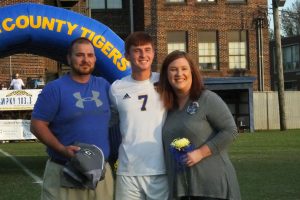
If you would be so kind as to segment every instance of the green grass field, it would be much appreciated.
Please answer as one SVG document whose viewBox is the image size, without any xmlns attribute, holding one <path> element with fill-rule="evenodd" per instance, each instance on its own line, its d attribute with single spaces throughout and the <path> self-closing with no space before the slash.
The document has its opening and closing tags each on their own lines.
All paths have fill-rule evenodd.
<svg viewBox="0 0 300 200">
<path fill-rule="evenodd" d="M 241 134 L 230 149 L 230 155 L 236 169 L 241 189 L 242 200 L 300 200 L 300 130 L 290 130 L 285 132 L 275 131 L 248 133 Z M 42 144 L 34 142 L 19 142 L 17 143 L 10 143 L 0 144 L 0 199 L 5 200 L 19 199 L 26 200 L 35 200 L 39 199 L 40 193 L 40 184 L 35 182 L 35 180 L 10 158 L 5 155 L 1 152 L 6 152 L 10 154 L 32 173 L 41 179 L 45 163 L 47 159 L 45 148 Z"/>
<path fill-rule="evenodd" d="M 261 132 L 257 132 L 253 134 L 242 134 L 230 149 L 230 154 L 238 175 L 243 200 L 300 200 L 300 130 L 290 130 L 285 132 L 275 131 Z"/>
</svg>

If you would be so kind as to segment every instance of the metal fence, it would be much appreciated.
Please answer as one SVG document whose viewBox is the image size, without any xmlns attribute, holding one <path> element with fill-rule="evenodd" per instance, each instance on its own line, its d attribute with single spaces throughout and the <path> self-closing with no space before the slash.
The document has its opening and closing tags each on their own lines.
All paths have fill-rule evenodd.
<svg viewBox="0 0 300 200">
<path fill-rule="evenodd" d="M 279 111 L 278 100 L 278 96 L 277 92 L 253 92 L 253 96 L 254 124 L 255 130 L 269 130 L 280 129 Z M 288 129 L 300 129 L 300 91 L 285 91 L 285 100 L 286 120 L 286 124 Z"/>
</svg>

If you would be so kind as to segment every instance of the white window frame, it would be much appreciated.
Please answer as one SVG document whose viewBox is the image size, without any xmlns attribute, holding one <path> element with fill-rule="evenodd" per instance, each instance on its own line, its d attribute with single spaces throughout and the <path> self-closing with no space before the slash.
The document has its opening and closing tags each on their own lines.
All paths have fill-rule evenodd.
<svg viewBox="0 0 300 200">
<path fill-rule="evenodd" d="M 237 33 L 238 34 L 238 38 L 234 38 L 236 39 L 232 41 L 231 42 L 229 38 L 228 40 L 228 45 L 229 65 L 229 69 L 247 69 L 247 32 L 245 31 L 231 31 L 227 34 L 235 34 Z"/>
<path fill-rule="evenodd" d="M 207 2 L 205 3 L 216 2 L 216 0 L 197 0 L 197 2 L 202 3 Z"/>
<path fill-rule="evenodd" d="M 181 3 L 185 2 L 185 0 L 166 0 L 167 3 Z"/>
<path fill-rule="evenodd" d="M 122 0 L 88 0 L 88 5 L 89 3 L 88 7 L 91 9 L 122 9 Z"/>
<path fill-rule="evenodd" d="M 172 32 L 167 32 L 167 50 L 168 54 L 176 50 L 185 51 L 186 53 L 187 47 L 186 43 L 187 45 L 186 34 L 188 34 L 184 31 L 176 31 Z"/>
<path fill-rule="evenodd" d="M 204 32 L 199 32 L 198 37 L 198 54 L 199 64 L 202 70 L 216 70 L 218 69 L 217 48 L 217 32 L 215 31 L 202 31 Z M 210 38 L 210 36 L 214 36 L 214 38 Z M 205 36 L 206 38 L 206 39 L 204 38 Z"/>
<path fill-rule="evenodd" d="M 228 3 L 245 3 L 248 1 L 246 0 L 227 0 Z"/>
<path fill-rule="evenodd" d="M 290 44 L 292 45 L 287 45 L 282 47 L 283 59 L 283 63 L 284 71 L 298 71 L 300 70 L 299 61 L 299 53 L 300 49 L 299 44 Z M 289 50 L 289 52 L 286 51 Z M 288 56 L 287 54 L 288 52 Z"/>
</svg>

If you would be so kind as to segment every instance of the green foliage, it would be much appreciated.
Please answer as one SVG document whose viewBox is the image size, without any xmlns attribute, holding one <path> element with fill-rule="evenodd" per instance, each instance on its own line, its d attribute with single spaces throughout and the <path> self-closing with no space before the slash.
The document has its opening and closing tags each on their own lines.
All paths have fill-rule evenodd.
<svg viewBox="0 0 300 200">
<path fill-rule="evenodd" d="M 292 5 L 291 7 L 282 10 L 281 19 L 281 26 L 285 36 L 287 37 L 299 35 L 300 33 L 300 1 L 295 1 Z"/>
</svg>

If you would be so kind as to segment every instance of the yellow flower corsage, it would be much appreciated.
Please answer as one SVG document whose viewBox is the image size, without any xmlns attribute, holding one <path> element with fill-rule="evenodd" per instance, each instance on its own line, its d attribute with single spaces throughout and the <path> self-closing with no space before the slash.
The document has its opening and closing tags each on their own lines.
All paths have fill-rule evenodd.
<svg viewBox="0 0 300 200">
<path fill-rule="evenodd" d="M 177 138 L 173 140 L 171 144 L 171 146 L 180 151 L 187 147 L 191 144 L 189 140 L 186 138 Z"/>
</svg>

